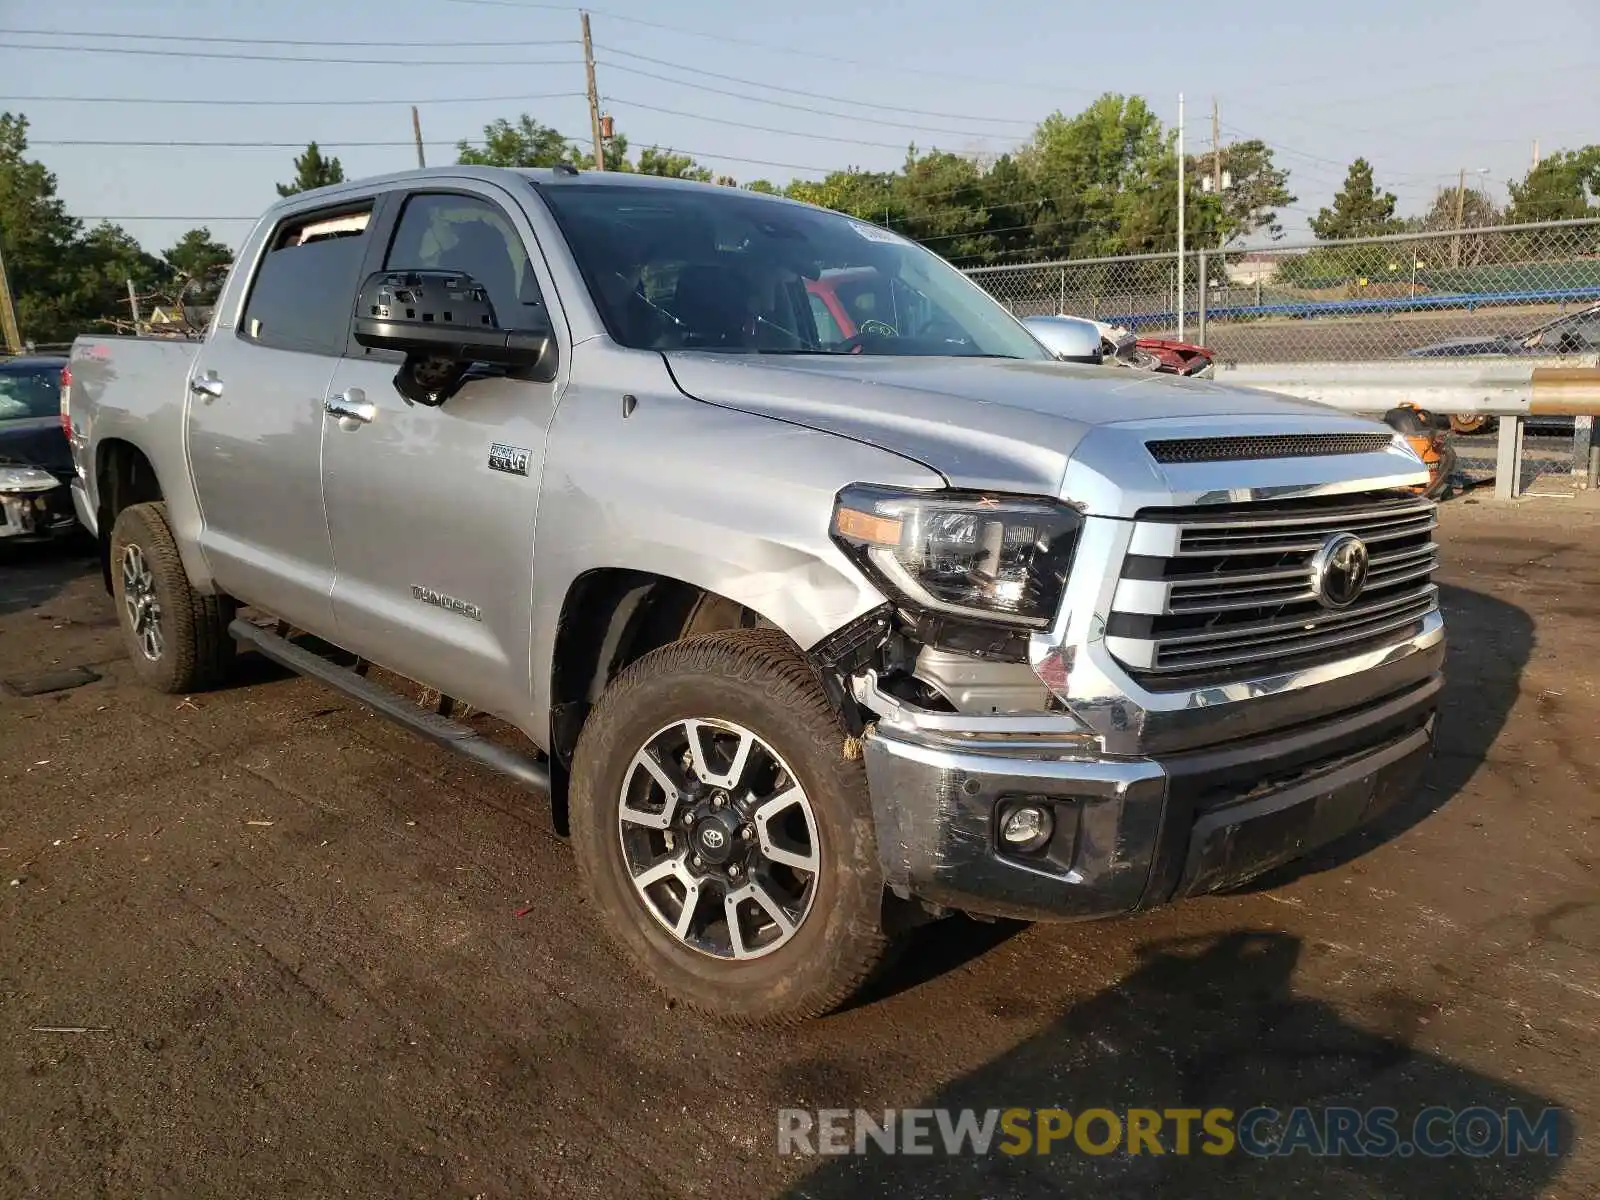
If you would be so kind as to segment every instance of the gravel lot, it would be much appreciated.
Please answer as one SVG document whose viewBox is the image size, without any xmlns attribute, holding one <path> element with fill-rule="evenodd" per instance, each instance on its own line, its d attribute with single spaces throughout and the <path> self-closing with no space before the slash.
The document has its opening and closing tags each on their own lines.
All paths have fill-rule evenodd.
<svg viewBox="0 0 1600 1200">
<path fill-rule="evenodd" d="M 1250 890 L 1111 923 L 1026 928 L 952 921 L 924 938 L 864 1004 L 786 1035 L 732 1033 L 668 1008 L 595 933 L 542 801 L 422 743 L 321 687 L 245 658 L 235 687 L 182 700 L 137 690 L 92 563 L 72 552 L 0 549 L 0 806 L 0 1196 L 143 1197 L 930 1196 L 1590 1197 L 1600 1193 L 1600 1162 L 1590 1134 L 1600 1113 L 1600 714 L 1598 505 L 1590 497 L 1503 507 L 1475 496 L 1446 507 L 1443 580 L 1452 647 L 1441 751 L 1428 789 L 1374 830 Z M 1559 1106 L 1565 1113 L 1558 1157 L 1360 1159 L 1133 1157 L 803 1159 L 776 1155 L 777 1107 L 1254 1105 Z M 18 695 L 75 666 L 100 677 L 70 690 Z"/>
</svg>

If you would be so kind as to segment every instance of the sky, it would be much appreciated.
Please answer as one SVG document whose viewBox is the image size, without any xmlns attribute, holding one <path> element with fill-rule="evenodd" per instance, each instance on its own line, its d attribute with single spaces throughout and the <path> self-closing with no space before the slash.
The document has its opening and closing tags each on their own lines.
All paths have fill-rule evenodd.
<svg viewBox="0 0 1600 1200">
<path fill-rule="evenodd" d="M 1337 4 L 1257 0 L 1150 0 L 1127 6 L 1064 0 L 1017 0 L 991 9 L 968 0 L 815 0 L 782 6 L 729 0 L 610 0 L 590 10 L 601 101 L 633 148 L 670 146 L 740 180 L 817 178 L 833 167 L 896 168 L 907 146 L 996 154 L 1015 146 L 1052 110 L 1074 113 L 1105 91 L 1144 95 L 1167 123 L 1176 124 L 1179 92 L 1186 96 L 1186 145 L 1192 153 L 1209 147 L 1212 98 L 1219 105 L 1223 142 L 1259 137 L 1274 148 L 1298 202 L 1280 213 L 1290 241 L 1308 239 L 1307 219 L 1332 198 L 1352 157 L 1366 156 L 1404 214 L 1419 212 L 1464 169 L 1498 201 L 1529 166 L 1536 138 L 1543 153 L 1600 141 L 1600 0 L 1540 0 L 1527 23 L 1501 0 L 1350 0 Z M 0 0 L 0 110 L 27 114 L 33 155 L 55 172 L 69 210 L 89 221 L 112 218 L 157 252 L 196 224 L 236 247 L 310 139 L 341 159 L 348 178 L 414 166 L 409 105 L 418 105 L 430 165 L 452 163 L 458 138 L 480 138 L 485 123 L 524 112 L 587 143 L 589 126 L 577 8 L 528 0 L 56 0 L 50 6 Z M 250 143 L 223 148 L 183 142 Z"/>
</svg>

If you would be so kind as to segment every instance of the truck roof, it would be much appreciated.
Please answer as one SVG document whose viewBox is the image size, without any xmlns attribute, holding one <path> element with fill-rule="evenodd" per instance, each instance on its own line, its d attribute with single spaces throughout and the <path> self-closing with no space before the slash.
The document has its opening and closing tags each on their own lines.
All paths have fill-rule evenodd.
<svg viewBox="0 0 1600 1200">
<path fill-rule="evenodd" d="M 599 186 L 650 189 L 706 190 L 725 194 L 730 190 L 726 185 L 620 171 L 573 170 L 550 168 L 510 168 L 464 165 L 412 169 L 346 181 L 326 187 L 296 193 L 275 203 L 266 211 L 270 213 L 286 207 L 300 207 L 308 201 L 336 200 L 341 196 L 369 189 L 374 185 L 402 184 L 414 181 L 475 179 L 504 184 L 510 179 L 534 183 L 541 187 L 580 188 Z M 775 203 L 811 207 L 786 197 L 732 188 L 741 195 Z"/>
</svg>

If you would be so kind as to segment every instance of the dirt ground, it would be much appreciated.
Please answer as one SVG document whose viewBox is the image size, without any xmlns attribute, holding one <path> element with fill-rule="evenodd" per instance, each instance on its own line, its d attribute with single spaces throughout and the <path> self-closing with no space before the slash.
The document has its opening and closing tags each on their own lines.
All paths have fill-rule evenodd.
<svg viewBox="0 0 1600 1200">
<path fill-rule="evenodd" d="M 320 686 L 244 659 L 236 686 L 185 700 L 138 690 L 91 563 L 73 553 L 0 549 L 0 773 L 0 1196 L 124 1197 L 1019 1196 L 1590 1197 L 1600 1193 L 1600 884 L 1599 505 L 1587 499 L 1502 506 L 1475 498 L 1446 508 L 1442 581 L 1452 643 L 1440 756 L 1427 789 L 1373 830 L 1252 888 L 1112 923 L 1024 928 L 959 921 L 934 927 L 863 1004 L 788 1034 L 735 1034 L 668 1008 L 593 930 L 564 845 L 541 800 L 411 737 Z M 1560 1107 L 1560 1152 L 1554 1157 L 1328 1159 L 1054 1154 L 1047 1158 L 779 1157 L 777 1108 L 1248 1106 Z M 101 677 L 69 690 L 17 695 L 75 666 Z"/>
</svg>

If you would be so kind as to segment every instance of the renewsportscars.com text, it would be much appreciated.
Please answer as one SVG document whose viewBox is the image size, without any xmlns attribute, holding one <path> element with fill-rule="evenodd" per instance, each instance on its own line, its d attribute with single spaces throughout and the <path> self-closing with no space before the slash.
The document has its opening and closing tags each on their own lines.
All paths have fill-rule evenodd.
<svg viewBox="0 0 1600 1200">
<path fill-rule="evenodd" d="M 778 1110 L 778 1152 L 782 1155 L 1034 1155 L 1057 1153 L 1153 1155 L 1364 1157 L 1413 1157 L 1557 1155 L 1560 1129 L 1560 1110 L 1427 1107 L 1407 1115 L 1394 1108 L 1298 1107 L 1283 1110 L 1261 1106 L 1238 1111 L 1227 1108 L 1088 1108 L 1075 1112 L 1061 1108 L 951 1109 L 938 1108 Z"/>
</svg>

